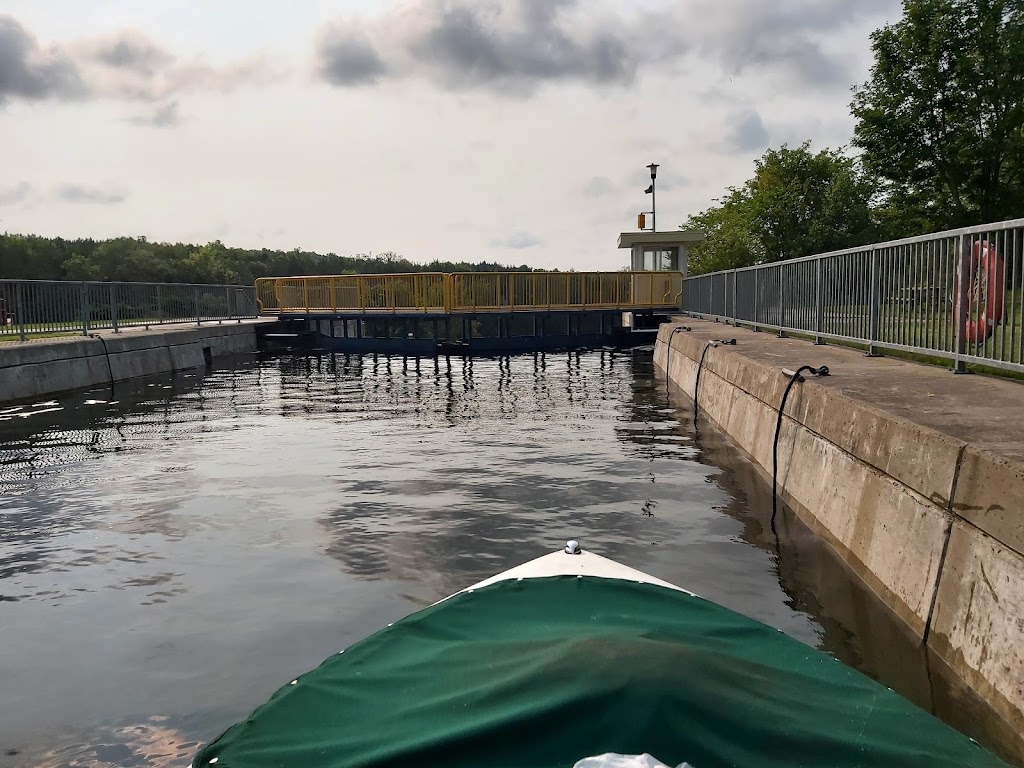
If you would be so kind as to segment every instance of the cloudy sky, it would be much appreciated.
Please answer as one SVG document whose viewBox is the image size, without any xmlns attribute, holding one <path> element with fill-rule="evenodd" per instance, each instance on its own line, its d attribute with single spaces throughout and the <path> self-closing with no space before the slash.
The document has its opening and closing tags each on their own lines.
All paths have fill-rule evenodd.
<svg viewBox="0 0 1024 768">
<path fill-rule="evenodd" d="M 851 134 L 850 87 L 868 75 L 870 31 L 900 17 L 900 0 L 546 0 L 218 0 L 0 0 L 0 231 L 69 236 L 145 235 L 151 239 L 354 253 L 393 250 L 415 260 L 448 258 L 583 269 L 617 269 L 625 259 L 615 248 L 617 232 L 635 229 L 635 214 L 649 205 L 647 163 L 659 162 L 658 229 L 671 229 L 751 174 L 753 160 L 771 146 L 811 139 L 816 147 L 847 145 Z"/>
</svg>

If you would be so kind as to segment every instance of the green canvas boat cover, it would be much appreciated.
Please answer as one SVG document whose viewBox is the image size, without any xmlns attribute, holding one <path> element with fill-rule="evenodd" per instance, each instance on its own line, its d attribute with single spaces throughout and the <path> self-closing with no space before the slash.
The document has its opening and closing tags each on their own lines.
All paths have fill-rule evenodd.
<svg viewBox="0 0 1024 768">
<path fill-rule="evenodd" d="M 499 582 L 449 599 L 410 616 L 324 662 L 319 668 L 283 687 L 269 701 L 197 754 L 195 768 L 339 768 L 399 766 L 406 768 L 570 768 L 582 758 L 609 753 L 635 756 L 646 752 L 671 767 L 685 762 L 694 768 L 827 766 L 831 768 L 959 768 L 1006 765 L 978 745 L 890 690 L 828 656 L 777 631 L 689 593 L 620 579 L 563 576 Z"/>
</svg>

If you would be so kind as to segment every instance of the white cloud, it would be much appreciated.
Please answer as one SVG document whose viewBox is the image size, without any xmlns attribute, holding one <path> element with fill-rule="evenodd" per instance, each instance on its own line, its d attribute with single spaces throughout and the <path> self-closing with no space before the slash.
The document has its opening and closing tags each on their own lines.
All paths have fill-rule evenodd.
<svg viewBox="0 0 1024 768">
<path fill-rule="evenodd" d="M 537 236 L 523 230 L 517 230 L 506 236 L 492 240 L 490 245 L 499 248 L 518 250 L 533 248 L 543 244 L 543 240 Z"/>
<path fill-rule="evenodd" d="M 16 205 L 26 201 L 32 194 L 33 190 L 32 185 L 25 181 L 21 181 L 11 186 L 4 188 L 0 188 L 0 206 L 5 206 Z"/>
<path fill-rule="evenodd" d="M 115 188 L 108 188 L 78 184 L 62 184 L 55 191 L 55 196 L 60 200 L 67 202 L 84 204 L 111 205 L 122 203 L 128 195 L 123 191 Z"/>
<path fill-rule="evenodd" d="M 100 98 L 134 101 L 161 101 L 179 93 L 195 90 L 212 90 L 225 94 L 244 84 L 269 79 L 272 75 L 263 62 L 255 59 L 214 67 L 201 58 L 181 59 L 143 34 L 132 30 L 125 30 L 98 37 L 74 39 L 62 45 L 43 46 L 24 26 L 11 16 L 0 15 L 0 103 L 11 100 L 76 100 Z"/>
<path fill-rule="evenodd" d="M 849 86 L 867 76 L 870 31 L 900 13 L 899 0 L 795 0 L 784 7 L 753 0 L 667 0 L 574 2 L 433 0 L 332 0 L 295 6 L 258 0 L 183 5 L 175 0 L 103 0 L 101 13 L 75 0 L 53 0 L 61 12 L 24 2 L 13 47 L 0 44 L 0 145 L 4 147 L 5 199 L 22 179 L 34 192 L 4 208 L 4 229 L 70 237 L 142 234 L 160 240 L 221 238 L 235 245 L 355 253 L 394 250 L 414 260 L 524 261 L 535 266 L 618 269 L 625 261 L 614 240 L 650 204 L 648 162 L 658 162 L 658 224 L 668 230 L 752 174 L 752 158 L 769 146 L 812 139 L 815 147 L 838 146 L 850 140 Z M 54 189 L 76 183 L 80 204 L 29 205 L 31 199 L 54 201 Z"/>
</svg>

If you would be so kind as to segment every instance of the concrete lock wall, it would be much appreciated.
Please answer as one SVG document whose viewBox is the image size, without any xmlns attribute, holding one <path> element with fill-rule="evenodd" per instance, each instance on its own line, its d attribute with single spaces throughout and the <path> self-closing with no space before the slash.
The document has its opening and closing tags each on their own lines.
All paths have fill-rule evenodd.
<svg viewBox="0 0 1024 768">
<path fill-rule="evenodd" d="M 176 330 L 131 331 L 121 334 L 104 334 L 103 339 L 86 337 L 50 340 L 0 346 L 0 402 L 28 399 L 63 391 L 100 385 L 115 381 L 202 366 L 211 358 L 227 354 L 255 351 L 257 342 L 254 324 L 228 324 Z"/>
<path fill-rule="evenodd" d="M 1017 730 L 1024 731 L 1024 511 L 1020 507 L 1024 466 L 875 408 L 809 380 L 791 391 L 781 429 L 778 453 L 778 494 L 813 531 L 824 539 L 881 600 L 957 674 Z M 745 357 L 739 347 L 721 346 L 708 349 L 700 375 L 699 408 L 744 450 L 770 482 L 772 449 L 779 404 L 789 379 L 780 369 Z M 662 325 L 656 346 L 655 362 L 691 400 L 705 341 Z"/>
</svg>

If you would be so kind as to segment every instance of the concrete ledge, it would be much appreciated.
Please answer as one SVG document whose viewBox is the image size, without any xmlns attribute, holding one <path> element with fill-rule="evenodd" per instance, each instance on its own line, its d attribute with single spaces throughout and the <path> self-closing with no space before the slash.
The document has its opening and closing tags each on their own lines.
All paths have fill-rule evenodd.
<svg viewBox="0 0 1024 768">
<path fill-rule="evenodd" d="M 787 416 L 783 421 L 779 444 L 779 493 L 813 531 L 826 540 L 877 595 L 919 638 L 925 633 L 942 553 L 951 522 L 946 510 L 849 451 Z M 751 361 L 725 347 L 708 350 L 700 380 L 699 398 L 701 411 L 739 444 L 769 481 L 777 410 L 720 374 L 732 375 L 748 387 L 781 394 L 787 380 L 781 372 Z M 655 359 L 663 367 L 667 357 L 671 377 L 692 399 L 699 358 L 691 340 L 678 342 L 690 348 L 665 355 L 659 346 Z M 802 387 L 789 397 L 799 411 L 808 393 Z M 844 418 L 858 418 L 852 403 L 844 412 Z M 950 484 L 955 467 L 949 466 Z"/>
<path fill-rule="evenodd" d="M 256 323 L 180 327 L 162 327 L 151 330 L 127 329 L 122 333 L 105 332 L 99 337 L 82 337 L 0 345 L 0 402 L 35 398 L 62 391 L 90 387 L 137 377 L 202 366 L 210 359 L 221 355 L 254 351 L 256 347 Z"/>
<path fill-rule="evenodd" d="M 977 691 L 1020 732 L 1024 732 L 1024 582 L 1024 557 L 970 524 L 958 520 L 954 527 L 945 560 L 929 644 L 971 687 Z"/>
<path fill-rule="evenodd" d="M 899 417 L 884 412 L 832 390 L 818 386 L 810 379 L 790 396 L 786 412 L 810 430 L 927 498 L 944 507 L 948 504 L 959 455 L 965 443 Z M 776 411 L 788 382 L 781 369 L 788 361 L 780 359 L 778 367 L 771 367 L 744 357 L 741 351 L 727 345 L 707 350 L 702 378 L 709 370 Z M 681 333 L 673 337 L 673 355 L 677 352 L 699 361 L 705 342 L 701 338 Z M 692 397 L 692 386 L 684 388 Z"/>
<path fill-rule="evenodd" d="M 854 573 L 957 675 L 1019 731 L 1024 731 L 1024 464 L 971 443 L 961 425 L 950 435 L 861 401 L 871 398 L 880 382 L 889 386 L 887 372 L 908 364 L 882 360 L 874 373 L 857 369 L 851 351 L 819 348 L 813 359 L 826 358 L 831 366 L 851 363 L 841 374 L 851 395 L 838 390 L 837 382 L 809 380 L 792 390 L 782 423 L 779 444 L 779 494 L 812 530 L 830 544 Z M 788 342 L 706 322 L 697 332 L 673 333 L 670 324 L 660 328 L 654 361 L 689 398 L 694 399 L 699 360 L 705 355 L 696 397 L 700 411 L 730 436 L 770 482 L 773 440 L 779 404 L 789 379 L 780 369 L 813 356 Z M 717 334 L 740 337 L 739 346 L 705 347 Z M 994 396 L 1006 398 L 1004 383 L 992 383 Z M 928 402 L 927 420 L 938 423 L 935 406 Z M 985 393 L 973 392 L 968 403 L 985 403 Z M 895 401 L 894 395 L 885 392 L 876 400 Z M 940 391 L 938 382 L 916 383 Z M 983 390 L 983 380 L 967 386 Z M 745 355 L 743 341 L 753 345 Z M 948 410 L 946 421 L 958 421 Z"/>
<path fill-rule="evenodd" d="M 964 453 L 952 508 L 955 513 L 1018 553 L 1024 556 L 1024 506 L 1021 498 L 1024 493 L 1024 465 L 969 445 Z"/>
</svg>

